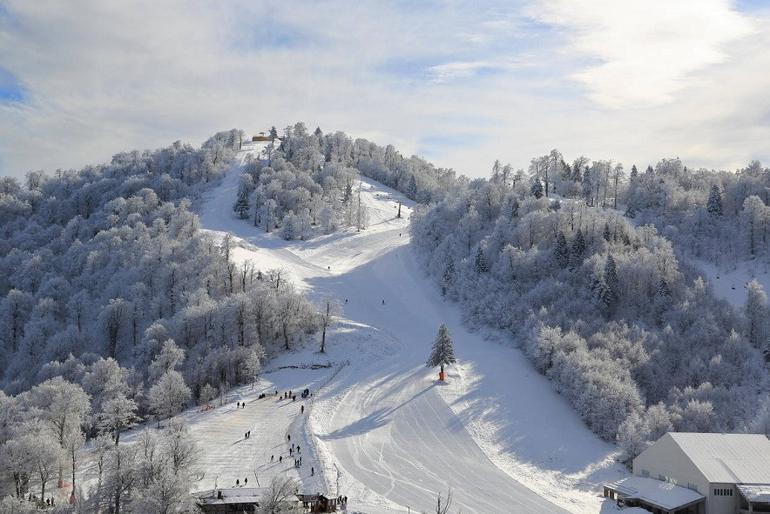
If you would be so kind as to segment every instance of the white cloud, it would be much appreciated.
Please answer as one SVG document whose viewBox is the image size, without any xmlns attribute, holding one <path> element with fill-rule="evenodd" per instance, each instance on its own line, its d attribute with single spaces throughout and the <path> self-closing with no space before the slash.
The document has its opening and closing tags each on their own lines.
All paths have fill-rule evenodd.
<svg viewBox="0 0 770 514">
<path fill-rule="evenodd" d="M 733 167 L 754 158 L 770 160 L 763 152 L 770 135 L 770 102 L 767 98 L 770 36 L 761 19 L 754 20 L 755 35 L 741 38 L 748 22 L 719 2 L 705 0 L 682 31 L 674 27 L 689 12 L 683 7 L 661 14 L 655 24 L 651 12 L 618 12 L 627 2 L 601 4 L 609 14 L 587 2 L 583 13 L 561 4 L 546 12 L 541 5 L 534 24 L 529 11 L 500 0 L 479 3 L 438 2 L 430 6 L 371 1 L 288 2 L 273 0 L 216 3 L 178 0 L 126 2 L 9 0 L 6 5 L 13 22 L 0 18 L 0 64 L 26 88 L 26 102 L 0 106 L 0 174 L 22 175 L 28 169 L 74 167 L 108 160 L 113 153 L 131 148 L 155 148 L 179 139 L 197 143 L 216 131 L 235 127 L 256 131 L 304 120 L 307 124 L 396 145 L 403 152 L 426 151 L 439 164 L 473 175 L 485 175 L 495 157 L 525 167 L 530 158 L 558 147 L 569 157 L 580 154 L 641 164 L 677 154 L 694 166 Z M 649 49 L 662 47 L 693 56 L 683 64 Z M 446 142 L 422 148 L 424 142 Z M 638 74 L 633 62 L 646 67 Z"/>
<path fill-rule="evenodd" d="M 570 43 L 569 51 L 592 61 L 573 74 L 573 78 L 584 84 L 593 100 L 603 106 L 614 108 L 638 108 L 670 102 L 685 87 L 688 76 L 693 72 L 725 61 L 725 45 L 752 33 L 752 25 L 748 19 L 734 10 L 729 0 L 672 1 L 668 0 L 543 0 L 532 10 L 536 19 L 564 28 Z"/>
</svg>

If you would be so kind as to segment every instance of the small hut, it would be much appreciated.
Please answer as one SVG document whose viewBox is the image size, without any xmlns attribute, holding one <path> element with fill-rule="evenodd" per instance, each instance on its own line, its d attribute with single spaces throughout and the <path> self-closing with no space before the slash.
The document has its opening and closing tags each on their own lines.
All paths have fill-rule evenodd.
<svg viewBox="0 0 770 514">
<path fill-rule="evenodd" d="M 297 494 L 297 497 L 305 509 L 312 513 L 326 513 L 337 512 L 337 508 L 343 506 L 342 497 L 331 497 L 318 493 L 316 494 Z"/>
</svg>

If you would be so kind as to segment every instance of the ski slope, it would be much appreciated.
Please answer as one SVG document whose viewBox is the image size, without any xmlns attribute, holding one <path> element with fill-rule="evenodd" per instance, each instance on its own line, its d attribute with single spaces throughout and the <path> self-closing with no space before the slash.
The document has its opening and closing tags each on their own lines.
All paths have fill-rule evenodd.
<svg viewBox="0 0 770 514">
<path fill-rule="evenodd" d="M 427 281 L 409 247 L 408 218 L 413 203 L 400 194 L 363 177 L 362 200 L 369 210 L 370 226 L 362 231 L 348 230 L 306 241 L 284 241 L 234 217 L 231 210 L 238 184 L 238 162 L 219 186 L 208 193 L 199 213 L 203 227 L 219 238 L 230 232 L 237 246 L 232 258 L 242 262 L 252 260 L 259 269 L 281 268 L 314 299 L 333 294 L 344 303 L 344 316 L 328 336 L 328 353 L 320 356 L 314 346 L 279 356 L 270 366 L 291 362 L 298 364 L 328 359 L 335 364 L 335 373 L 296 369 L 285 371 L 280 384 L 322 383 L 304 417 L 290 420 L 269 407 L 260 412 L 261 433 L 289 424 L 304 433 L 321 477 L 302 484 L 349 496 L 349 509 L 364 512 L 417 512 L 435 509 L 435 494 L 452 489 L 454 513 L 513 513 L 598 512 L 602 507 L 597 484 L 628 473 L 613 461 L 615 448 L 597 439 L 551 386 L 502 335 L 495 333 L 470 333 L 462 324 L 459 309 L 440 298 L 434 285 Z M 448 370 L 448 382 L 438 384 L 435 371 L 423 366 L 440 323 L 449 325 L 459 363 Z M 273 440 L 251 436 L 250 458 L 265 462 Z M 205 447 L 233 443 L 210 428 L 197 428 Z M 243 466 L 231 476 L 220 461 L 211 461 L 211 466 L 230 482 Z M 242 414 L 223 413 L 218 423 L 238 422 Z M 262 149 L 256 144 L 240 154 L 240 161 Z M 399 200 L 404 204 L 401 220 L 395 217 Z M 221 459 L 237 458 L 237 451 Z M 261 380 L 274 380 L 269 372 Z"/>
</svg>

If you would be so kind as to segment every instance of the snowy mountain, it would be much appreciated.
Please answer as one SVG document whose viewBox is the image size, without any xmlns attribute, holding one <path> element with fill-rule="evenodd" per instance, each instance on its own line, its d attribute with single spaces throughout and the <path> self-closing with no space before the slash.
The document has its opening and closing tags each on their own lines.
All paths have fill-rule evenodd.
<svg viewBox="0 0 770 514">
<path fill-rule="evenodd" d="M 3 493 L 52 494 L 62 504 L 73 494 L 89 508 L 159 511 L 191 504 L 190 490 L 283 484 L 305 491 L 348 496 L 350 510 L 370 513 L 428 511 L 451 491 L 454 508 L 467 512 L 608 512 L 597 493 L 601 483 L 627 475 L 624 464 L 665 430 L 740 431 L 767 425 L 768 302 L 761 284 L 748 279 L 766 277 L 766 207 L 757 193 L 769 174 L 753 165 L 734 176 L 692 172 L 670 159 L 625 181 L 622 168 L 582 157 L 569 166 L 557 151 L 533 160 L 528 173 L 495 163 L 491 178 L 470 180 L 420 159 L 339 133 L 310 132 L 299 122 L 274 142 L 246 142 L 238 130 L 218 134 L 198 148 L 178 143 L 159 151 L 118 154 L 110 164 L 55 175 L 30 174 L 24 186 L 9 178 L 0 182 L 0 218 L 5 238 L 0 246 L 0 340 L 0 454 L 5 461 Z M 426 363 L 439 326 L 457 361 L 446 360 L 446 382 Z M 728 263 L 717 261 L 726 228 L 737 219 L 739 246 Z"/>
</svg>

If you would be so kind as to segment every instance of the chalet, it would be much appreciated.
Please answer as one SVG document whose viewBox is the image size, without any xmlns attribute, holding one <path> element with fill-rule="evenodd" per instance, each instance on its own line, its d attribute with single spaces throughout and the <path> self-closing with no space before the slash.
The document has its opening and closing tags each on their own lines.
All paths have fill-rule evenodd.
<svg viewBox="0 0 770 514">
<path fill-rule="evenodd" d="M 764 435 L 750 434 L 681 433 L 669 432 L 634 459 L 632 476 L 604 485 L 604 496 L 613 499 L 626 506 L 638 506 L 657 514 L 735 514 L 770 513 L 770 440 Z"/>
<path fill-rule="evenodd" d="M 327 513 L 336 512 L 344 506 L 346 502 L 346 497 L 331 497 L 321 494 L 297 494 L 297 498 L 302 504 L 305 509 L 312 513 Z"/>
<path fill-rule="evenodd" d="M 264 495 L 269 492 L 269 488 L 257 488 L 239 487 L 235 488 L 218 489 L 203 491 L 195 494 L 200 510 L 206 514 L 233 514 L 252 513 L 256 512 Z M 300 502 L 292 502 L 298 506 Z"/>
</svg>

